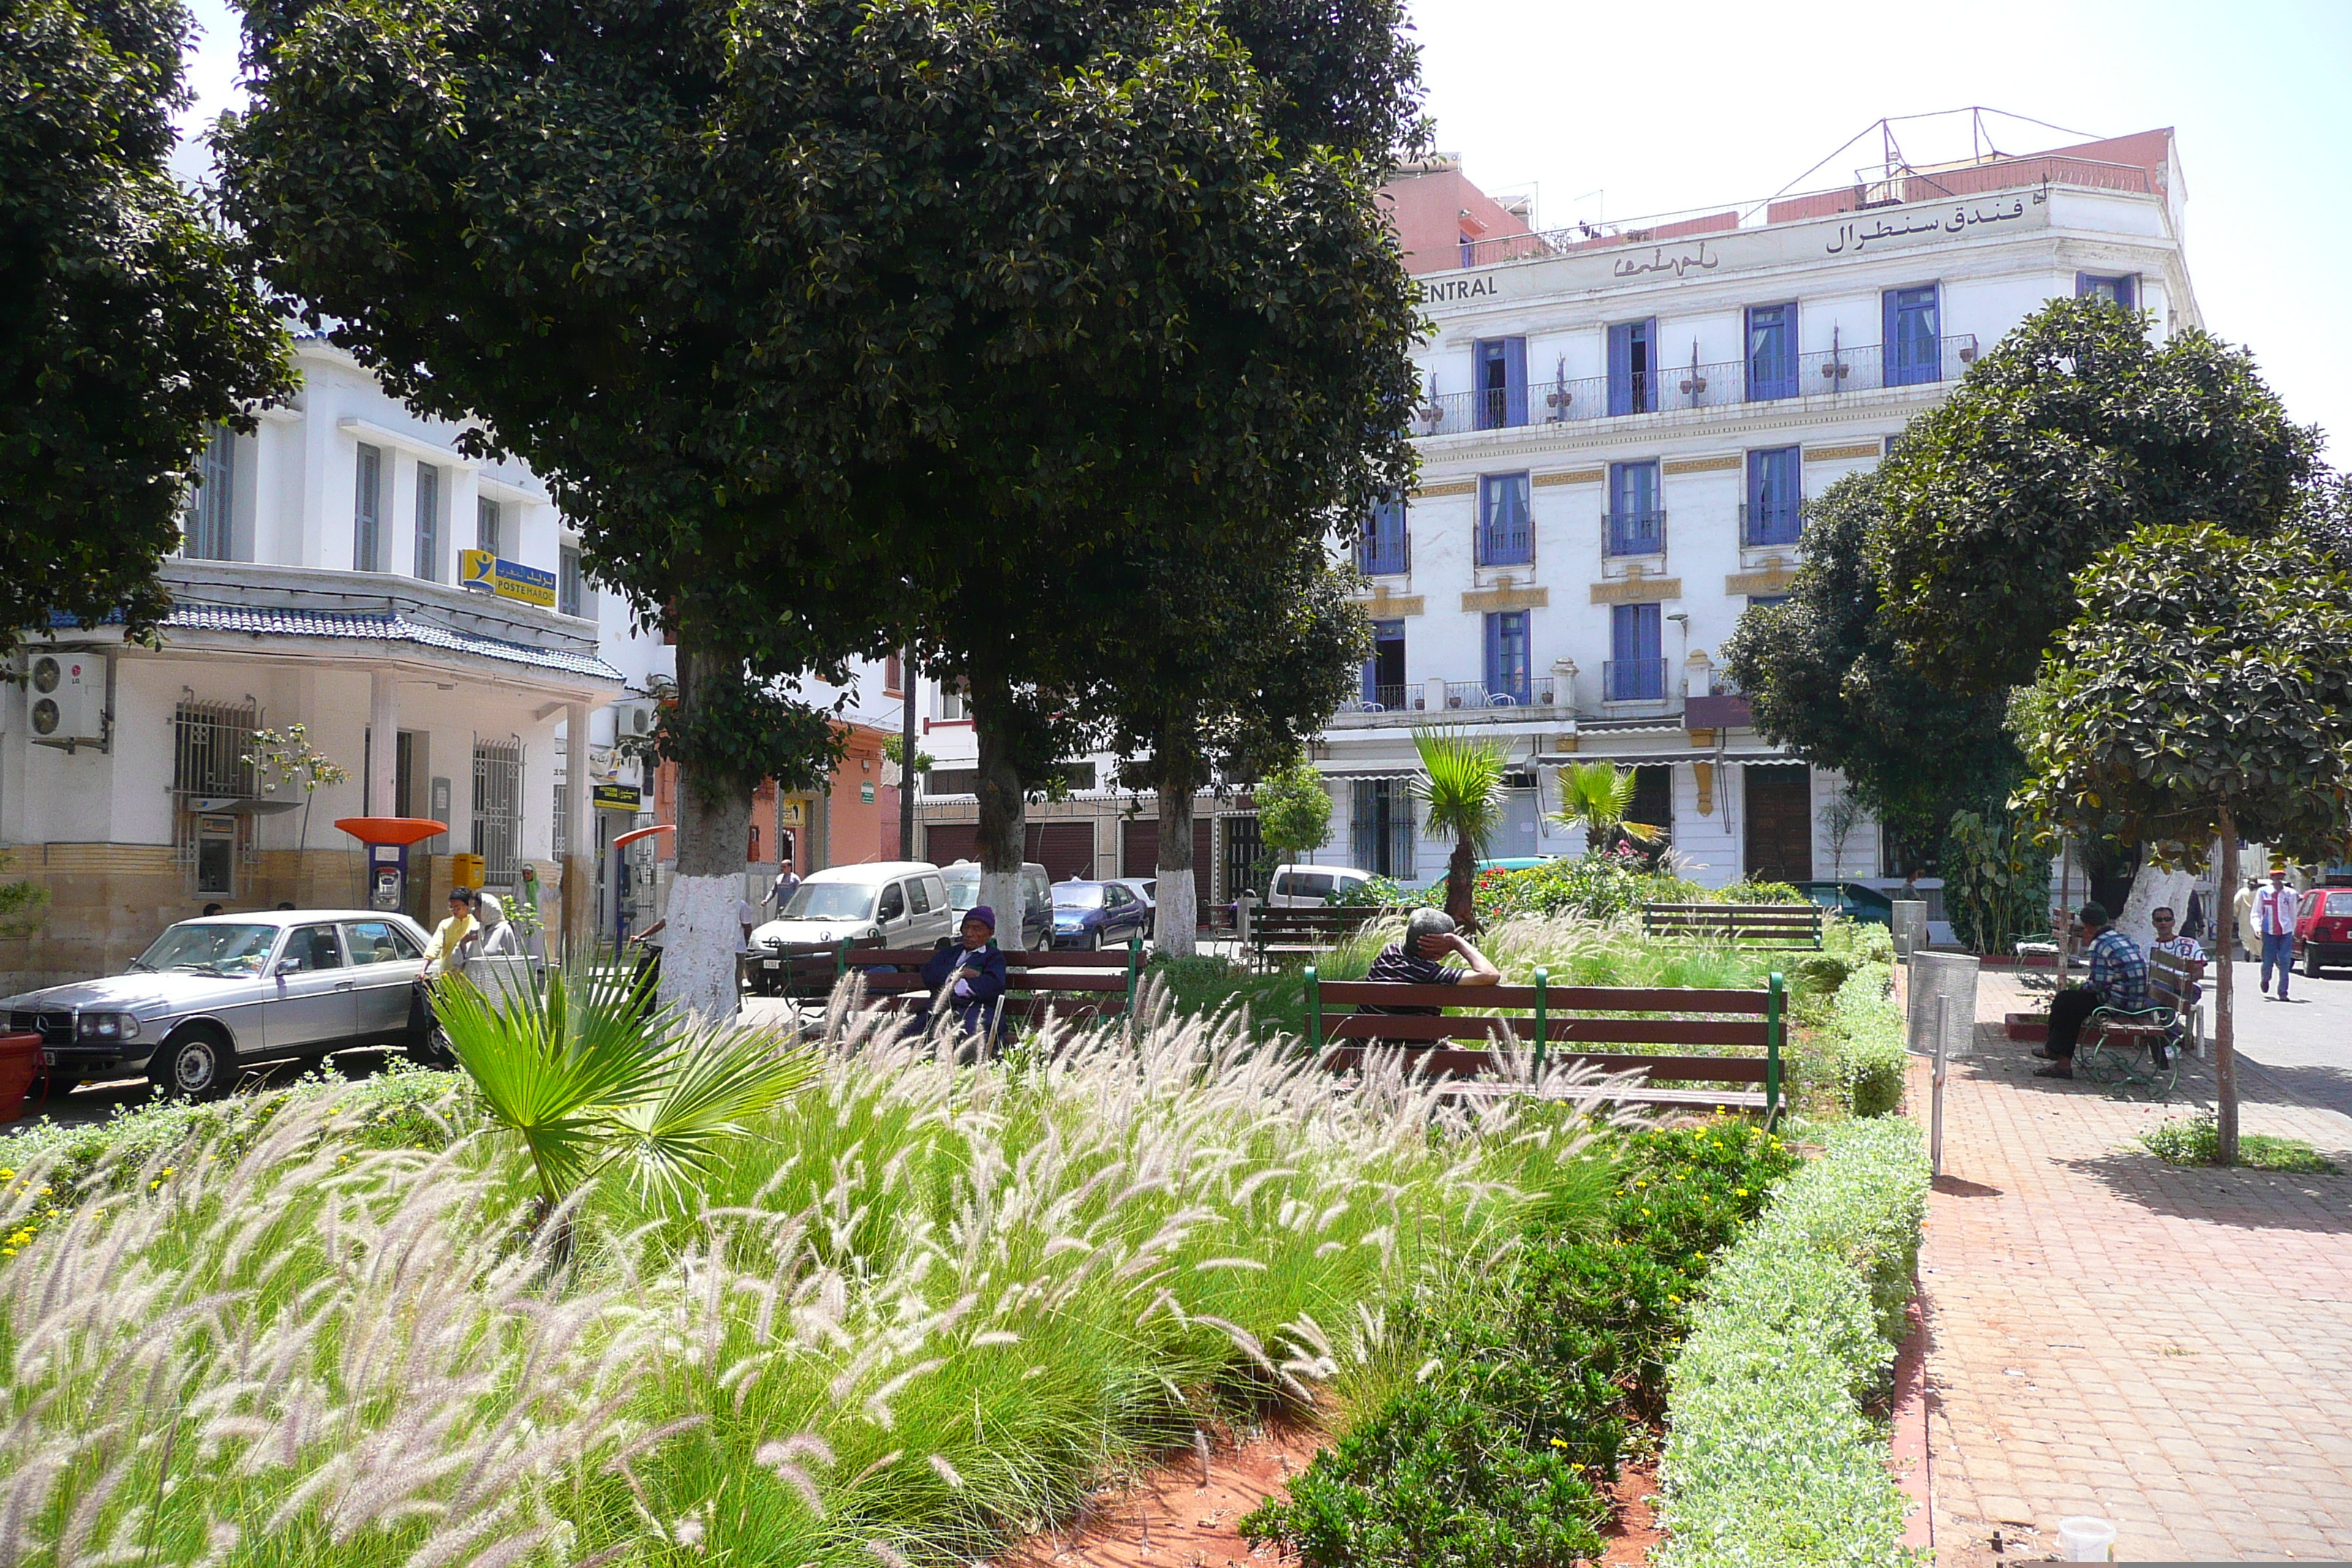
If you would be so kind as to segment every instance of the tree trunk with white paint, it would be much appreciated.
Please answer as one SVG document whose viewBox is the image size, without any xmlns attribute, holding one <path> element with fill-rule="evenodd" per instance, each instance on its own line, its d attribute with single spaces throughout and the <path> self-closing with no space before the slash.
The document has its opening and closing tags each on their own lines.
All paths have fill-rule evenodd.
<svg viewBox="0 0 2352 1568">
<path fill-rule="evenodd" d="M 1159 832 L 1155 872 L 1154 947 L 1160 954 L 1180 957 L 1194 954 L 1199 910 L 1194 861 L 1194 794 L 1189 783 L 1181 785 L 1162 781 L 1158 787 Z"/>
<path fill-rule="evenodd" d="M 1026 947 L 1020 873 L 1025 850 L 1025 793 L 1002 719 L 1010 697 L 1001 680 L 990 681 L 976 671 L 971 683 L 973 719 L 977 742 L 978 857 L 982 869 L 978 899 L 996 911 L 998 946 L 1013 952 Z"/>
<path fill-rule="evenodd" d="M 706 771 L 683 763 L 679 764 L 676 869 L 666 910 L 660 1000 L 712 1022 L 732 1022 L 738 1011 L 737 952 L 741 934 L 738 910 L 744 889 L 743 866 L 751 812 L 751 795 Z M 698 686 L 735 678 L 728 661 L 681 628 L 677 647 L 681 709 L 691 713 Z"/>
<path fill-rule="evenodd" d="M 2234 964 L 2226 942 L 2216 944 L 2215 973 L 2214 1067 L 2216 1082 L 2217 1161 L 2225 1167 L 2237 1163 L 2239 1146 L 2239 1110 L 2234 1046 Z M 2235 889 L 2241 877 L 2238 836 L 2231 814 L 2225 809 L 2221 814 L 2221 879 L 2223 889 Z"/>
</svg>

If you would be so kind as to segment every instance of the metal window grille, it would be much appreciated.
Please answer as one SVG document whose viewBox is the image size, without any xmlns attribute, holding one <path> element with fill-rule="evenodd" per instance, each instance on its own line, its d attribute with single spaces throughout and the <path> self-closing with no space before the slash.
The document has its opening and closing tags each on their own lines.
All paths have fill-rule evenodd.
<svg viewBox="0 0 2352 1568">
<path fill-rule="evenodd" d="M 473 752 L 472 852 L 484 858 L 486 886 L 511 889 L 519 879 L 522 815 L 523 746 L 519 738 L 504 742 L 484 742 L 477 738 Z"/>
<path fill-rule="evenodd" d="M 568 785 L 560 782 L 553 786 L 553 826 L 551 840 L 553 857 L 560 864 L 569 853 L 568 834 Z"/>
<path fill-rule="evenodd" d="M 1352 784 L 1350 848 L 1353 866 L 1401 880 L 1413 877 L 1414 827 L 1412 802 L 1403 780 L 1357 780 Z"/>
<path fill-rule="evenodd" d="M 1228 814 L 1217 819 L 1223 825 L 1223 897 L 1230 899 L 1245 890 L 1263 896 L 1265 889 L 1262 870 L 1267 869 L 1258 818 L 1254 813 L 1249 815 Z"/>
<path fill-rule="evenodd" d="M 217 845 L 219 837 L 204 830 L 207 815 L 216 821 L 222 813 L 198 814 L 196 803 L 256 799 L 260 792 L 256 770 L 241 759 L 252 753 L 260 716 L 254 703 L 214 703 L 187 700 L 175 706 L 173 728 L 174 761 L 172 787 L 174 860 L 193 884 L 207 839 Z M 252 816 L 235 814 L 230 855 L 232 870 L 250 866 L 256 856 Z"/>
</svg>

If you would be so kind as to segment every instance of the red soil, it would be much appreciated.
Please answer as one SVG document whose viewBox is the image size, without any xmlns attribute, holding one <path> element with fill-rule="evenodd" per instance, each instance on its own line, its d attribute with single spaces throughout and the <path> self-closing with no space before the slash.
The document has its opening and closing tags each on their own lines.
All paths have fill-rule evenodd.
<svg viewBox="0 0 2352 1568">
<path fill-rule="evenodd" d="M 1289 1483 L 1328 1442 L 1327 1434 L 1307 1427 L 1281 1426 L 1263 1430 L 1238 1446 L 1220 1442 L 1212 1451 L 1209 1485 L 1203 1487 L 1198 1458 L 1182 1455 L 1129 1484 L 1099 1492 L 1066 1529 L 1035 1535 L 998 1560 L 998 1568 L 1269 1568 L 1288 1559 L 1271 1543 L 1255 1551 L 1238 1533 L 1238 1521 L 1268 1498 L 1286 1494 Z M 1630 1568 L 1643 1563 L 1662 1533 L 1654 1523 L 1654 1460 L 1623 1465 L 1617 1483 L 1603 1489 L 1614 1504 L 1614 1517 L 1603 1531 L 1606 1568 Z"/>
</svg>

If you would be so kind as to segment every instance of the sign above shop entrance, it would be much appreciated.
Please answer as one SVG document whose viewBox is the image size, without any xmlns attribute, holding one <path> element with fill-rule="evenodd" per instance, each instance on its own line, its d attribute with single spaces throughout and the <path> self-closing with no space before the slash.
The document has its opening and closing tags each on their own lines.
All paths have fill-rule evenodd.
<svg viewBox="0 0 2352 1568">
<path fill-rule="evenodd" d="M 462 586 L 488 590 L 499 596 L 551 609 L 557 603 L 557 580 L 554 574 L 517 562 L 509 561 L 484 550 L 461 550 L 459 581 Z"/>
</svg>

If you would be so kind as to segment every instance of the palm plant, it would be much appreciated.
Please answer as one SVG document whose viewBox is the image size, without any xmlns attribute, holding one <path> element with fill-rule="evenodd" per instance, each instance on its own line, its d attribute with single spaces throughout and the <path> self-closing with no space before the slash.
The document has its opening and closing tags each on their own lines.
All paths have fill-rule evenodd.
<svg viewBox="0 0 2352 1568">
<path fill-rule="evenodd" d="M 446 977 L 435 990 L 435 1007 L 452 1052 L 470 1078 L 489 1121 L 520 1138 L 534 1170 L 542 1217 L 583 1182 L 615 1163 L 626 1163 L 640 1186 L 674 1188 L 711 1166 L 726 1142 L 745 1135 L 749 1121 L 814 1078 L 818 1068 L 813 1052 L 792 1048 L 773 1031 L 691 1026 L 677 1010 L 656 1007 L 648 991 L 617 969 L 582 963 L 550 969 L 543 995 L 528 990 L 493 1000 L 462 976 Z"/>
<path fill-rule="evenodd" d="M 1455 842 L 1449 859 L 1445 910 L 1465 930 L 1475 926 L 1474 882 L 1477 857 L 1501 826 L 1505 810 L 1507 754 L 1502 744 L 1445 731 L 1416 731 L 1413 736 L 1423 773 L 1411 785 L 1412 795 L 1424 805 L 1424 830 L 1432 838 L 1452 837 Z"/>
<path fill-rule="evenodd" d="M 1629 820 L 1637 784 L 1635 773 L 1601 761 L 1562 767 L 1559 774 L 1561 805 L 1550 819 L 1561 825 L 1583 829 L 1589 850 L 1602 849 L 1619 833 L 1648 845 L 1663 835 L 1662 827 Z"/>
</svg>

